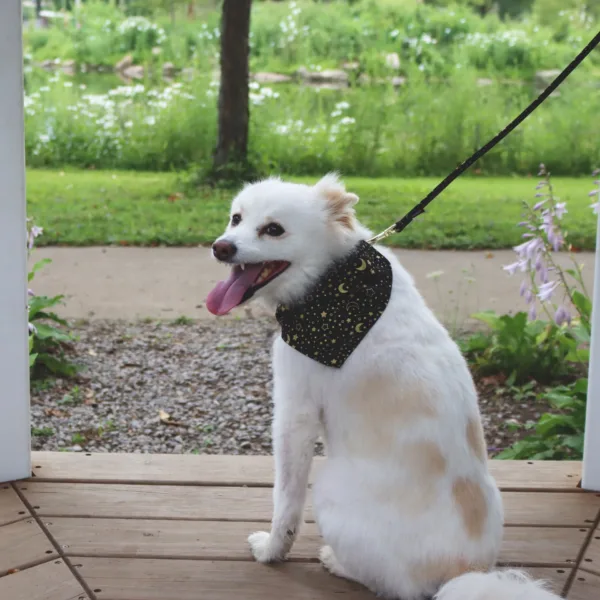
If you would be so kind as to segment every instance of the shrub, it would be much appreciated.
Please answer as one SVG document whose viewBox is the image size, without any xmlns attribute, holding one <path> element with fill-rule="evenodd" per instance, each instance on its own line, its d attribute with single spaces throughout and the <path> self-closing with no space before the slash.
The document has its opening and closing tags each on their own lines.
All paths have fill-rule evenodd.
<svg viewBox="0 0 600 600">
<path fill-rule="evenodd" d="M 545 400 L 556 412 L 543 414 L 533 428 L 533 433 L 524 439 L 515 443 L 512 447 L 499 453 L 496 458 L 503 459 L 564 460 L 564 459 L 581 460 L 583 453 L 587 392 L 588 380 L 582 377 L 575 382 L 565 386 L 559 386 L 540 395 L 540 399 Z"/>
<path fill-rule="evenodd" d="M 519 258 L 518 262 L 507 268 L 514 273 L 518 268 L 530 275 L 525 281 L 525 290 L 535 290 L 544 310 L 548 312 L 549 305 L 555 310 L 554 319 L 563 331 L 569 332 L 573 342 L 565 359 L 579 362 L 586 366 L 589 360 L 590 323 L 592 305 L 581 278 L 581 267 L 574 261 L 575 269 L 565 271 L 553 261 L 552 253 L 565 245 L 567 236 L 560 224 L 561 215 L 566 211 L 565 205 L 556 201 L 550 181 L 550 175 L 542 164 L 541 173 L 545 177 L 538 185 L 540 201 L 527 212 L 527 219 L 523 224 L 532 231 L 528 242 L 516 248 Z M 556 412 L 543 414 L 534 427 L 534 433 L 497 456 L 502 459 L 582 459 L 588 382 L 584 377 L 572 383 L 560 386 L 545 392 L 542 396 Z M 596 214 L 600 214 L 600 180 L 595 180 L 596 188 L 589 193 L 594 200 L 591 206 Z M 552 296 L 561 288 L 565 299 L 571 301 L 569 305 L 553 303 Z M 535 317 L 535 300 L 524 293 L 530 306 L 530 316 Z M 547 277 L 550 272 L 557 278 L 552 281 Z M 537 233 L 536 226 L 543 231 L 543 235 Z M 569 281 L 565 275 L 570 275 L 574 282 Z M 600 170 L 595 170 L 594 176 L 600 175 Z M 576 318 L 571 317 L 570 310 L 576 314 Z M 532 324 L 540 322 L 533 319 Z M 548 325 L 554 329 L 557 325 Z"/>
<path fill-rule="evenodd" d="M 52 310 L 64 300 L 62 295 L 53 297 L 39 296 L 29 290 L 28 312 L 29 316 L 29 364 L 34 376 L 45 371 L 56 375 L 65 376 L 75 375 L 78 369 L 65 355 L 65 345 L 73 340 L 73 336 L 66 330 L 69 324 Z M 28 253 L 33 250 L 36 238 L 43 233 L 42 228 L 36 226 L 28 219 Z M 48 258 L 34 264 L 28 275 L 28 281 L 31 282 L 38 271 L 51 262 Z"/>
</svg>

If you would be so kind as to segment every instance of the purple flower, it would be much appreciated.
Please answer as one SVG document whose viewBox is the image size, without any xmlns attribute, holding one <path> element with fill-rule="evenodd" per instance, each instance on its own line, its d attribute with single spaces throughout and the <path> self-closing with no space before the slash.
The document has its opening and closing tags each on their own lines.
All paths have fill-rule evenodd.
<svg viewBox="0 0 600 600">
<path fill-rule="evenodd" d="M 538 297 L 543 303 L 549 300 L 560 283 L 556 281 L 551 282 L 547 282 L 540 285 L 539 290 Z"/>
<path fill-rule="evenodd" d="M 535 298 L 531 290 L 529 289 L 527 289 L 524 294 L 525 300 L 527 304 L 531 304 L 534 300 Z"/>
<path fill-rule="evenodd" d="M 547 201 L 548 200 L 544 200 L 537 203 L 533 206 L 533 210 L 536 211 L 540 210 Z M 543 196 L 540 194 L 536 194 L 536 198 L 537 197 Z"/>
<path fill-rule="evenodd" d="M 594 214 L 599 215 L 600 215 L 600 201 L 597 202 L 589 206 L 593 209 Z"/>
<path fill-rule="evenodd" d="M 534 238 L 517 246 L 513 248 L 521 260 L 531 260 L 543 246 L 542 240 L 538 238 Z"/>
<path fill-rule="evenodd" d="M 35 296 L 35 294 L 31 289 L 28 289 L 28 296 L 33 296 L 31 297 Z"/>
<path fill-rule="evenodd" d="M 552 229 L 548 231 L 548 240 L 552 245 L 554 252 L 558 251 L 564 240 L 561 235 L 556 229 L 552 228 Z"/>
<path fill-rule="evenodd" d="M 561 305 L 557 310 L 554 317 L 556 324 L 560 326 L 564 323 L 571 323 L 571 316 L 569 312 Z"/>
<path fill-rule="evenodd" d="M 31 323 L 28 323 L 28 327 L 29 333 L 32 333 L 37 334 L 37 330 L 35 326 Z"/>
<path fill-rule="evenodd" d="M 538 176 L 542 176 L 546 174 L 546 168 L 544 163 L 541 163 L 539 167 L 539 171 Z"/>
<path fill-rule="evenodd" d="M 600 175 L 600 169 L 596 169 L 592 172 L 592 176 L 595 176 L 593 177 Z"/>
<path fill-rule="evenodd" d="M 561 219 L 564 214 L 568 212 L 567 208 L 566 210 L 566 205 L 565 201 L 560 203 L 556 203 L 555 208 L 555 216 L 559 219 Z"/>
<path fill-rule="evenodd" d="M 600 190 L 591 190 L 588 195 L 591 197 L 595 196 L 599 196 L 600 198 Z"/>
<path fill-rule="evenodd" d="M 547 183 L 546 181 L 545 181 L 541 181 L 537 184 L 536 189 L 537 190 L 541 189 L 548 184 Z"/>
<path fill-rule="evenodd" d="M 535 305 L 532 305 L 529 311 L 529 313 L 528 315 L 530 320 L 535 320 L 537 316 Z"/>
<path fill-rule="evenodd" d="M 36 226 L 32 226 L 28 234 L 27 245 L 27 246 L 30 251 L 33 247 L 35 242 L 35 239 L 43 233 L 43 228 Z"/>
<path fill-rule="evenodd" d="M 510 275 L 514 275 L 518 269 L 519 270 L 524 271 L 525 269 L 525 265 L 526 265 L 525 261 L 520 260 L 511 264 L 503 266 L 503 270 L 507 271 Z"/>
<path fill-rule="evenodd" d="M 523 281 L 521 284 L 520 289 L 520 296 L 523 297 L 528 290 L 527 284 L 528 285 L 527 281 Z"/>
</svg>

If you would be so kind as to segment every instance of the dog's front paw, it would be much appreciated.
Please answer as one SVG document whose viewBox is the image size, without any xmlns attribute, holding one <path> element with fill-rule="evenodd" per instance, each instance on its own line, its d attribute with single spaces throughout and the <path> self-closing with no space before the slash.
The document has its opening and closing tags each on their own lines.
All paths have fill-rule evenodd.
<svg viewBox="0 0 600 600">
<path fill-rule="evenodd" d="M 247 538 L 250 545 L 252 553 L 256 561 L 262 563 L 269 563 L 283 560 L 284 556 L 279 552 L 276 551 L 272 546 L 270 533 L 260 531 L 252 534 Z"/>
</svg>

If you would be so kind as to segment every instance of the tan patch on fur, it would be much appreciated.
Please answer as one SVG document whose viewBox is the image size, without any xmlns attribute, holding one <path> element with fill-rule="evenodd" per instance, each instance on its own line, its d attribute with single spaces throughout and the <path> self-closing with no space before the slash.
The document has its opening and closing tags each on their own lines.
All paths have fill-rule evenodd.
<svg viewBox="0 0 600 600">
<path fill-rule="evenodd" d="M 486 499 L 480 485 L 472 480 L 465 478 L 459 478 L 454 482 L 452 490 L 454 498 L 458 506 L 468 535 L 473 539 L 477 539 L 482 536 L 487 518 L 488 509 Z"/>
<path fill-rule="evenodd" d="M 475 561 L 469 562 L 464 559 L 456 557 L 452 558 L 446 557 L 446 558 L 434 560 L 416 565 L 411 570 L 417 580 L 424 585 L 431 584 L 438 586 L 443 584 L 463 574 L 471 572 L 487 572 L 494 565 L 480 563 Z"/>
<path fill-rule="evenodd" d="M 406 385 L 400 386 L 397 381 L 389 377 L 374 377 L 364 381 L 349 393 L 347 399 L 347 409 L 362 426 L 356 431 L 352 430 L 347 432 L 345 442 L 348 451 L 351 455 L 363 458 L 378 458 L 389 456 L 395 449 L 398 429 L 409 427 L 418 418 L 435 418 L 437 413 L 428 393 L 421 384 Z"/>
<path fill-rule="evenodd" d="M 349 194 L 341 190 L 333 189 L 325 192 L 328 203 L 328 210 L 330 215 L 334 221 L 351 230 L 355 230 L 355 218 L 348 198 Z"/>
<path fill-rule="evenodd" d="M 447 461 L 440 449 L 434 442 L 422 441 L 408 444 L 401 449 L 402 455 L 408 464 L 418 472 L 420 478 L 427 479 L 438 478 L 445 474 L 447 467 Z"/>
<path fill-rule="evenodd" d="M 487 447 L 481 422 L 475 418 L 470 418 L 467 423 L 466 432 L 467 441 L 472 452 L 478 459 L 484 463 L 487 461 Z"/>
<path fill-rule="evenodd" d="M 400 485 L 392 481 L 387 485 L 375 491 L 378 502 L 398 507 L 403 513 L 416 515 L 430 510 L 438 497 L 440 480 L 447 470 L 447 462 L 439 447 L 433 442 L 422 441 L 406 444 L 399 448 L 398 455 L 402 456 L 402 461 L 411 480 L 410 485 Z"/>
</svg>

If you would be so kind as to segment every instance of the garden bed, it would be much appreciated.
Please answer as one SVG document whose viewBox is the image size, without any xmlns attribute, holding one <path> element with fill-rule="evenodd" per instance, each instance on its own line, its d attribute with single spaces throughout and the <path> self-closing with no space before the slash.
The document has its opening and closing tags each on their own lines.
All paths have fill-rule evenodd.
<svg viewBox="0 0 600 600">
<path fill-rule="evenodd" d="M 74 330 L 79 339 L 73 346 L 74 357 L 86 367 L 77 379 L 34 382 L 32 388 L 32 447 L 36 450 L 56 450 L 120 452 L 239 454 L 271 454 L 271 399 L 270 347 L 277 325 L 272 319 L 247 319 L 205 323 L 192 322 L 182 319 L 173 323 L 96 321 L 79 323 Z M 523 424 L 535 421 L 548 408 L 545 402 L 536 401 L 534 386 L 511 387 L 500 377 L 478 378 L 477 384 L 490 453 L 496 453 L 524 436 Z"/>
</svg>

